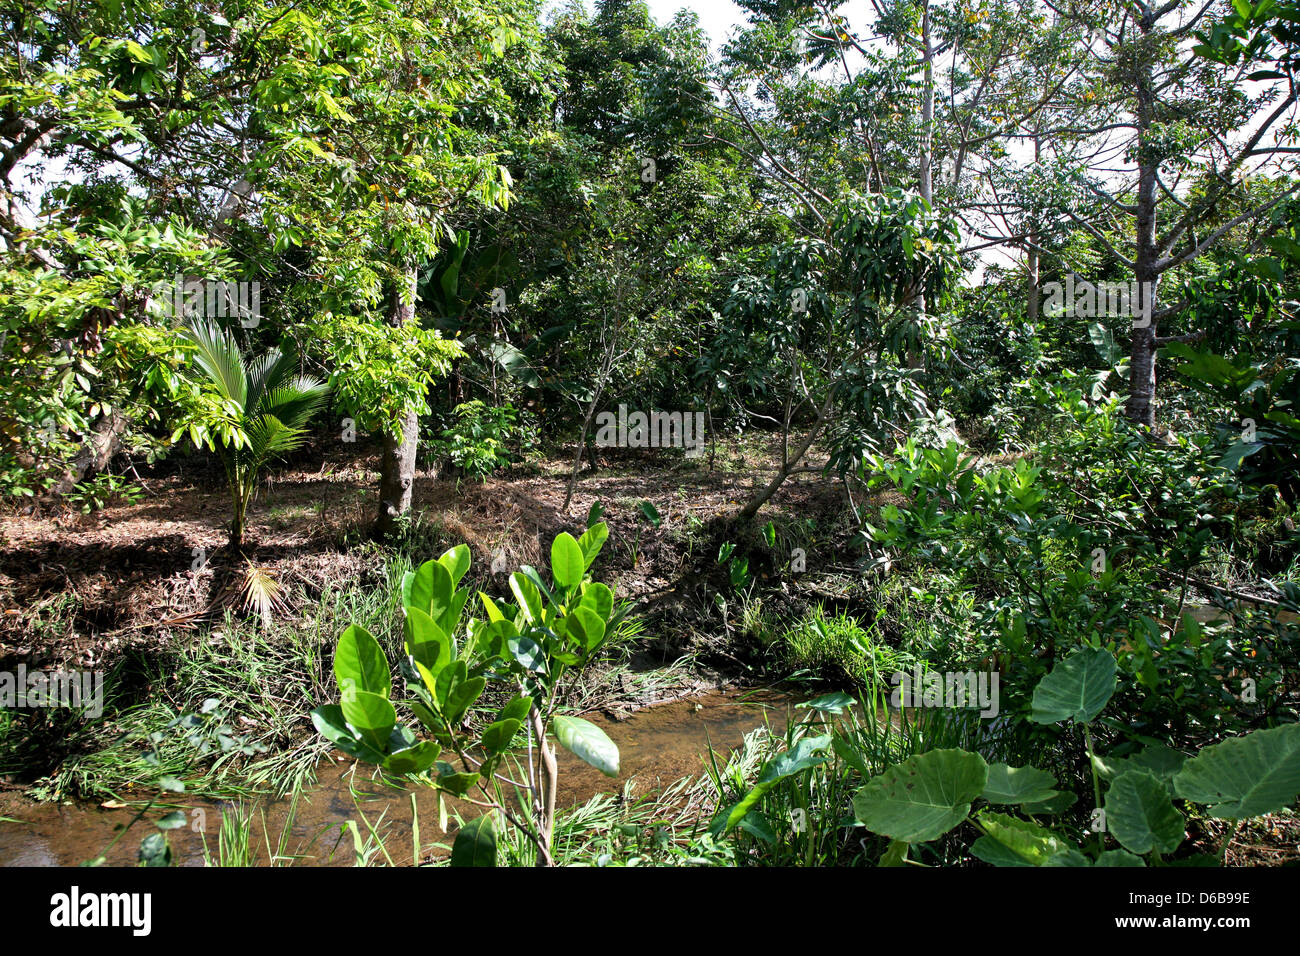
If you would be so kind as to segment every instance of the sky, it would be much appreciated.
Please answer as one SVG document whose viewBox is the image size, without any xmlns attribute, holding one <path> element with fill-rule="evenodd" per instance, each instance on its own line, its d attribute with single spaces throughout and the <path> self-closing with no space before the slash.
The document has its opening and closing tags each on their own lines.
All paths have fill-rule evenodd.
<svg viewBox="0 0 1300 956">
<path fill-rule="evenodd" d="M 662 24 L 671 20 L 678 10 L 684 7 L 694 10 L 699 16 L 701 28 L 709 35 L 711 48 L 716 50 L 726 38 L 729 31 L 735 26 L 745 22 L 745 12 L 731 0 L 696 0 L 689 2 L 682 0 L 647 0 L 647 4 L 656 22 Z"/>
</svg>

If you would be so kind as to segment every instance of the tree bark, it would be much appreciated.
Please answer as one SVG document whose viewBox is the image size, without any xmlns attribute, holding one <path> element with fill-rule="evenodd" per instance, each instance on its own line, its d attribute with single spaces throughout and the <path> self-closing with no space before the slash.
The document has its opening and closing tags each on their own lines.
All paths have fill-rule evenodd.
<svg viewBox="0 0 1300 956">
<path fill-rule="evenodd" d="M 1131 348 L 1129 394 L 1125 415 L 1133 422 L 1151 429 L 1155 424 L 1156 347 L 1157 273 L 1157 162 L 1147 148 L 1149 135 L 1154 122 L 1155 95 L 1149 67 L 1140 64 L 1136 69 L 1138 157 L 1139 179 L 1135 206 L 1136 246 L 1134 273 L 1138 291 L 1138 314 L 1133 322 Z M 1153 24 L 1146 17 L 1138 22 L 1144 36 L 1150 32 Z"/>
<path fill-rule="evenodd" d="M 69 492 L 88 476 L 103 472 L 121 447 L 121 436 L 125 432 L 128 422 L 121 410 L 115 408 L 109 415 L 100 416 L 76 457 L 69 463 L 68 470 L 52 491 L 60 496 Z"/>
<path fill-rule="evenodd" d="M 557 793 L 558 766 L 554 749 L 547 740 L 544 720 L 535 705 L 530 712 L 530 726 L 537 739 L 540 757 L 540 775 L 534 810 L 539 841 L 538 848 L 537 867 L 555 866 L 551 850 Z"/>
<path fill-rule="evenodd" d="M 379 495 L 379 508 L 375 530 L 376 536 L 382 538 L 392 533 L 400 517 L 410 510 L 418 446 L 419 408 L 412 407 L 407 409 L 400 420 L 401 434 L 400 438 L 386 431 L 384 435 L 380 472 Z M 414 267 L 407 267 L 402 278 L 403 288 L 394 288 L 390 294 L 388 323 L 397 329 L 414 323 L 416 273 Z"/>
</svg>

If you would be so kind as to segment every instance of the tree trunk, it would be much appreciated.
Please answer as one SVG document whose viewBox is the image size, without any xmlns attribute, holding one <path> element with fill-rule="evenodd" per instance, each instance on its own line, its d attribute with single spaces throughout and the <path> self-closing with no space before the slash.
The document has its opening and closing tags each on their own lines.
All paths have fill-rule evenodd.
<svg viewBox="0 0 1300 956">
<path fill-rule="evenodd" d="M 1040 260 L 1038 251 L 1039 237 L 1035 229 L 1031 229 L 1028 236 L 1027 261 L 1026 314 L 1030 326 L 1037 326 L 1040 308 Z M 1041 160 L 1041 140 L 1036 126 L 1033 141 L 1035 167 Z"/>
<path fill-rule="evenodd" d="M 557 792 L 558 768 L 555 751 L 547 741 L 545 727 L 539 711 L 535 705 L 530 712 L 530 725 L 538 742 L 541 770 L 535 804 L 536 826 L 539 840 L 537 866 L 543 867 L 554 866 L 551 850 Z"/>
<path fill-rule="evenodd" d="M 1125 414 L 1132 422 L 1151 428 L 1155 426 L 1156 342 L 1157 274 L 1155 268 L 1157 260 L 1157 164 L 1146 144 L 1154 121 L 1155 98 L 1149 68 L 1137 67 L 1141 72 L 1135 78 L 1137 90 L 1137 115 L 1139 179 L 1136 200 L 1136 250 L 1134 270 L 1138 293 L 1138 315 L 1134 317 L 1131 342 L 1129 396 Z M 1138 21 L 1144 35 L 1150 32 L 1151 23 Z"/>
<path fill-rule="evenodd" d="M 380 467 L 379 508 L 376 525 L 376 536 L 382 538 L 390 534 L 396 527 L 398 519 L 410 510 L 418 444 L 419 409 L 413 407 L 407 409 L 400 421 L 401 433 L 400 438 L 386 431 Z M 403 276 L 403 288 L 394 288 L 391 293 L 388 320 L 389 324 L 399 329 L 414 322 L 416 274 L 414 268 L 408 267 Z M 403 302 L 403 292 L 409 300 Z"/>
<path fill-rule="evenodd" d="M 77 455 L 69 465 L 65 474 L 53 489 L 54 494 L 68 494 L 80 481 L 104 471 L 121 447 L 121 437 L 127 427 L 127 420 L 121 410 L 115 408 L 111 413 L 100 417 L 90 432 Z"/>
<path fill-rule="evenodd" d="M 918 170 L 918 192 L 928 205 L 933 203 L 933 144 L 934 106 L 934 49 L 932 43 L 929 4 L 927 0 L 922 13 L 923 78 L 922 107 L 920 120 L 921 136 Z M 909 349 L 907 359 L 910 369 L 924 370 L 927 358 L 919 345 L 920 332 L 925 320 L 927 305 L 925 294 L 921 290 L 914 299 L 916 314 L 918 342 L 915 347 Z"/>
<path fill-rule="evenodd" d="M 775 476 L 766 486 L 756 492 L 738 514 L 739 519 L 748 520 L 753 518 L 764 504 L 770 499 L 788 478 L 798 467 L 822 429 L 830 413 L 831 401 L 829 397 L 819 413 L 817 419 L 804 439 L 792 455 L 785 457 Z"/>
</svg>

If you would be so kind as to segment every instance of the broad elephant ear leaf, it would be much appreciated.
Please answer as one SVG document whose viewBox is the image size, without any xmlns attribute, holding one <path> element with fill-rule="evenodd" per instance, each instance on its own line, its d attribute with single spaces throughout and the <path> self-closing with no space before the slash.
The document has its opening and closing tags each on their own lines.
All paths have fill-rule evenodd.
<svg viewBox="0 0 1300 956">
<path fill-rule="evenodd" d="M 1060 662 L 1039 683 L 1033 692 L 1031 718 L 1034 723 L 1048 724 L 1066 720 L 1073 720 L 1080 723 L 1090 723 L 1108 703 L 1116 685 L 1116 660 L 1107 650 L 1081 646 Z"/>
<path fill-rule="evenodd" d="M 1105 798 L 1107 830 L 1128 850 L 1136 854 L 1144 854 L 1154 850 L 1164 854 L 1174 851 L 1183 841 L 1185 821 L 1173 804 L 1165 784 L 1149 770 L 1128 770 L 1115 777 Z"/>
<path fill-rule="evenodd" d="M 1174 790 L 1179 797 L 1208 805 L 1211 816 L 1238 820 L 1282 810 L 1294 803 L 1300 793 L 1300 724 L 1289 724 L 1272 729 L 1260 730 L 1207 747 L 1185 762 L 1173 779 Z"/>
<path fill-rule="evenodd" d="M 1040 866 L 1053 856 L 1070 848 L 1069 842 L 1041 825 L 1004 814 L 985 811 L 980 814 L 977 822 L 984 835 L 978 838 L 971 848 L 972 855 L 994 866 Z"/>
<path fill-rule="evenodd" d="M 1057 796 L 1056 779 L 1051 774 L 1032 767 L 1013 768 L 1005 764 L 990 764 L 988 779 L 981 798 L 992 804 L 1032 804 L 1050 800 Z"/>
<path fill-rule="evenodd" d="M 956 749 L 930 751 L 910 757 L 869 781 L 854 797 L 853 804 L 856 818 L 873 832 L 910 843 L 926 842 L 944 834 L 967 818 L 972 804 L 982 793 L 988 780 L 988 766 L 980 755 Z"/>
</svg>

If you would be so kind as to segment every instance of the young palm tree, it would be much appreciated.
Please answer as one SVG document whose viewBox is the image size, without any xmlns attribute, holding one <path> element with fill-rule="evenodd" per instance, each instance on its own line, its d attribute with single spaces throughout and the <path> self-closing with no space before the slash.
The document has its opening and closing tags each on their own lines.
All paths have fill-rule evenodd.
<svg viewBox="0 0 1300 956">
<path fill-rule="evenodd" d="M 232 334 L 211 321 L 195 320 L 188 324 L 183 337 L 194 347 L 193 360 L 212 386 L 220 408 L 196 429 L 192 423 L 190 431 L 214 450 L 221 444 L 233 505 L 229 544 L 234 552 L 242 549 L 247 507 L 260 470 L 270 459 L 298 448 L 304 440 L 305 424 L 328 397 L 328 388 L 321 380 L 298 373 L 298 358 L 292 348 L 270 350 L 247 364 Z"/>
</svg>

